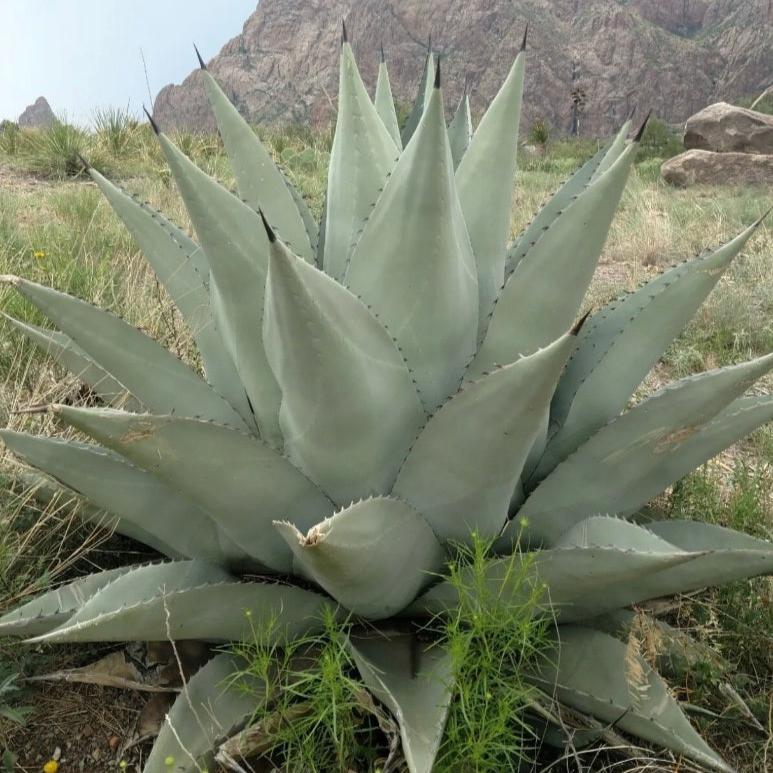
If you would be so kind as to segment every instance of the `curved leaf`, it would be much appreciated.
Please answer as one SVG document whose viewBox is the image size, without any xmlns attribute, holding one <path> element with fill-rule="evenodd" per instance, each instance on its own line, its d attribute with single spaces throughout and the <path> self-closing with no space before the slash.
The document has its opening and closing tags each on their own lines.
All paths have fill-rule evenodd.
<svg viewBox="0 0 773 773">
<path fill-rule="evenodd" d="M 399 152 L 369 97 L 360 76 L 350 44 L 344 41 L 341 51 L 337 124 L 329 162 L 325 225 L 323 268 L 334 279 L 341 279 L 358 231 L 375 203 L 394 164 Z"/>
<path fill-rule="evenodd" d="M 387 493 L 392 486 L 400 465 L 423 420 L 423 411 L 408 369 L 389 335 L 361 301 L 327 275 L 294 256 L 278 240 L 272 243 L 263 332 L 267 355 L 283 394 L 279 418 L 289 458 L 341 506 L 366 495 Z M 311 523 L 300 525 L 306 529 L 318 521 L 318 517 Z"/>
<path fill-rule="evenodd" d="M 231 405 L 185 364 L 151 338 L 114 315 L 73 297 L 17 277 L 5 277 L 13 286 L 29 300 L 83 351 L 149 409 L 160 412 L 202 417 L 239 428 L 244 428 L 244 422 Z"/>
<path fill-rule="evenodd" d="M 188 680 L 167 715 L 145 765 L 142 773 L 200 773 L 203 767 L 213 763 L 212 753 L 219 742 L 229 737 L 250 720 L 258 704 L 266 697 L 267 685 L 259 679 L 248 674 L 249 663 L 228 653 L 222 653 L 215 656 Z"/>
<path fill-rule="evenodd" d="M 171 557 L 183 556 L 227 564 L 234 556 L 224 555 L 218 530 L 210 517 L 194 503 L 177 494 L 153 475 L 130 465 L 118 456 L 99 447 L 58 439 L 0 430 L 0 436 L 8 449 L 29 464 L 41 470 L 118 518 L 118 531 L 131 534 L 131 525 L 139 528 L 138 538 Z"/>
<path fill-rule="evenodd" d="M 511 213 L 516 169 L 518 138 L 524 78 L 525 53 L 520 51 L 504 83 L 481 120 L 456 171 L 456 182 L 462 207 L 478 269 L 481 334 L 504 280 L 505 255 L 510 232 Z M 543 345 L 557 337 L 557 333 L 537 345 Z M 570 327 L 568 321 L 562 329 Z"/>
<path fill-rule="evenodd" d="M 475 262 L 455 186 L 440 89 L 435 88 L 418 129 L 400 158 L 353 252 L 345 277 L 346 285 L 367 304 L 397 342 L 413 374 L 425 407 L 431 411 L 458 388 L 464 369 L 474 354 L 477 341 L 478 317 L 478 294 Z"/>
<path fill-rule="evenodd" d="M 275 518 L 291 518 L 307 529 L 332 511 L 333 507 L 327 498 L 286 459 L 266 444 L 244 433 L 207 422 L 168 416 L 134 415 L 112 410 L 92 410 L 58 405 L 55 410 L 64 420 L 158 477 L 172 488 L 199 504 L 223 531 L 227 534 L 247 553 L 268 568 L 281 573 L 290 572 L 292 554 L 271 525 Z"/>
<path fill-rule="evenodd" d="M 401 132 L 402 145 L 407 146 L 418 126 L 423 116 L 427 104 L 430 98 L 436 67 L 435 60 L 431 48 L 428 47 L 425 63 L 422 72 L 422 76 L 419 82 L 416 95 L 411 111 L 408 116 Z"/>
<path fill-rule="evenodd" d="M 400 728 L 403 752 L 410 773 L 431 773 L 441 741 L 453 690 L 452 661 L 450 655 L 438 645 L 427 650 L 410 635 L 395 635 L 352 639 L 352 655 L 359 672 L 370 691 L 390 709 Z"/>
<path fill-rule="evenodd" d="M 560 626 L 557 647 L 546 656 L 545 663 L 533 677 L 535 683 L 570 707 L 592 715 L 605 722 L 614 723 L 620 730 L 689 757 L 714 770 L 732 773 L 732 769 L 709 747 L 692 727 L 671 695 L 665 684 L 644 659 L 629 651 L 625 644 L 604 633 L 580 627 Z"/>
<path fill-rule="evenodd" d="M 58 331 L 46 329 L 26 323 L 4 314 L 7 321 L 23 333 L 33 342 L 76 377 L 85 383 L 103 400 L 110 405 L 131 411 L 141 410 L 141 406 L 137 400 L 129 394 L 125 387 L 117 381 L 98 365 L 66 335 Z"/>
<path fill-rule="evenodd" d="M 284 177 L 254 131 L 230 101 L 211 74 L 204 67 L 201 77 L 233 170 L 241 198 L 254 210 L 261 209 L 285 241 L 290 244 L 294 252 L 312 262 L 316 245 L 316 235 L 309 234 L 302 207 L 308 211 L 303 200 L 294 196 L 290 184 Z"/>
<path fill-rule="evenodd" d="M 635 143 L 628 147 L 606 172 L 579 194 L 543 232 L 507 280 L 492 312 L 485 336 L 468 376 L 473 378 L 497 364 L 506 364 L 547 344 L 568 328 L 577 314 L 593 275 L 633 162 L 637 147 Z"/>
<path fill-rule="evenodd" d="M 757 379 L 773 368 L 773 354 L 749 362 L 712 371 L 681 380 L 665 388 L 602 428 L 540 483 L 518 513 L 530 521 L 529 534 L 533 539 L 553 541 L 579 520 L 597 513 L 628 513 L 635 510 L 684 474 L 689 469 L 702 463 L 702 457 L 716 453 L 731 431 L 730 443 L 735 437 L 735 429 L 719 416 L 719 429 L 710 427 L 712 420 Z"/>
<path fill-rule="evenodd" d="M 94 594 L 120 576 L 131 570 L 134 567 L 122 567 L 93 573 L 49 591 L 14 609 L 0 617 L 0 636 L 10 636 L 31 637 L 41 635 L 61 625 Z"/>
<path fill-rule="evenodd" d="M 733 240 L 714 252 L 673 268 L 621 300 L 610 304 L 589 320 L 578 338 L 578 344 L 560 381 L 551 405 L 551 437 L 534 475 L 537 480 L 543 477 L 599 428 L 624 410 L 632 394 L 669 345 L 688 322 L 759 225 L 760 220 Z"/>
<path fill-rule="evenodd" d="M 294 587 L 267 583 L 242 583 L 231 581 L 225 572 L 199 562 L 181 562 L 142 567 L 122 575 L 93 596 L 59 628 L 29 640 L 33 642 L 156 641 L 198 639 L 209 641 L 237 641 L 252 634 L 255 628 L 271 630 L 276 644 L 284 643 L 304 634 L 322 630 L 322 608 L 330 602 L 323 596 Z"/>
<path fill-rule="evenodd" d="M 545 349 L 498 370 L 469 385 L 443 405 L 429 421 L 412 447 L 401 469 L 394 487 L 395 494 L 413 504 L 424 516 L 440 538 L 466 542 L 475 530 L 485 539 L 498 535 L 506 522 L 508 505 L 522 467 L 548 405 L 550 397 L 576 338 L 568 333 Z"/>
<path fill-rule="evenodd" d="M 303 574 L 312 578 L 346 608 L 355 614 L 372 619 L 382 619 L 394 615 L 410 603 L 441 567 L 445 557 L 443 549 L 423 517 L 410 506 L 396 499 L 376 498 L 359 502 L 316 525 L 304 536 L 292 523 L 275 523 L 303 570 Z"/>
</svg>

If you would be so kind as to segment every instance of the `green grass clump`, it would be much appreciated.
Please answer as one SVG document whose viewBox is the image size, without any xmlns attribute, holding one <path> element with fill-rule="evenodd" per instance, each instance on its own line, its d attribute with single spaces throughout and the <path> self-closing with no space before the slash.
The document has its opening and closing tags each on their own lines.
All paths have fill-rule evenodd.
<svg viewBox="0 0 773 773">
<path fill-rule="evenodd" d="M 507 560 L 501 585 L 492 584 L 487 578 L 490 545 L 476 537 L 470 547 L 461 549 L 456 560 L 450 564 L 449 580 L 459 593 L 460 605 L 450 617 L 437 619 L 439 637 L 452 655 L 455 693 L 450 707 L 445 736 L 438 759 L 438 770 L 460 773 L 485 773 L 489 771 L 517 770 L 522 762 L 531 762 L 538 739 L 531 727 L 524 723 L 524 713 L 533 703 L 537 692 L 524 677 L 537 662 L 549 643 L 550 617 L 541 613 L 543 587 L 533 582 L 529 556 L 515 554 Z M 512 598 L 521 598 L 520 603 L 513 603 Z M 506 595 L 501 592 L 506 584 L 508 591 Z"/>
</svg>

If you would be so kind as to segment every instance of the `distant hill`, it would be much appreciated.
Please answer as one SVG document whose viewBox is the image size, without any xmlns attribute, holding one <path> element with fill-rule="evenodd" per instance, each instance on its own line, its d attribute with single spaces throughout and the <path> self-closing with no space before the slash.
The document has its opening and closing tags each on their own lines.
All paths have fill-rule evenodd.
<svg viewBox="0 0 773 773">
<path fill-rule="evenodd" d="M 244 113 L 253 121 L 276 123 L 299 122 L 324 123 L 331 118 L 337 90 L 337 68 L 341 18 L 345 18 L 366 82 L 374 84 L 380 44 L 384 44 L 396 99 L 412 101 L 429 33 L 433 49 L 443 55 L 448 106 L 459 97 L 466 76 L 470 83 L 474 111 L 479 112 L 495 93 L 518 49 L 525 25 L 529 24 L 529 53 L 525 105 L 526 124 L 543 116 L 559 133 L 569 130 L 572 92 L 584 94 L 585 103 L 579 131 L 584 135 L 610 134 L 635 105 L 641 114 L 650 109 L 666 121 L 679 123 L 708 103 L 759 93 L 773 81 L 773 0 L 429 0 L 263 0 L 245 23 L 243 33 L 227 43 L 209 64 L 210 70 Z M 213 121 L 196 71 L 180 85 L 167 85 L 157 96 L 153 115 L 163 128 L 213 129 Z"/>
</svg>

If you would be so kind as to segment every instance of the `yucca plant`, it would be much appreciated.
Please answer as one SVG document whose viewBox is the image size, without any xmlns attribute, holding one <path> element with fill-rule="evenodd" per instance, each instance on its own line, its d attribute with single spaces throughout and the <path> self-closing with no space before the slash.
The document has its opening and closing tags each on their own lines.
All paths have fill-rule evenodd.
<svg viewBox="0 0 773 773">
<path fill-rule="evenodd" d="M 678 266 L 577 323 L 583 301 L 637 151 L 641 130 L 628 142 L 628 125 L 560 189 L 513 244 L 508 244 L 525 58 L 523 50 L 473 135 L 461 130 L 456 170 L 446 127 L 439 69 L 429 59 L 413 122 L 398 136 L 382 79 L 377 111 L 366 90 L 344 36 L 336 133 L 331 152 L 326 206 L 319 230 L 306 207 L 202 63 L 202 76 L 237 180 L 235 195 L 199 170 L 162 132 L 157 136 L 190 215 L 199 242 L 92 170 L 91 175 L 137 241 L 186 320 L 201 354 L 204 378 L 138 330 L 83 301 L 19 278 L 7 279 L 59 329 L 14 324 L 87 383 L 110 407 L 51 406 L 54 416 L 100 445 L 5 431 L 1 435 L 12 453 L 113 515 L 116 528 L 167 555 L 170 561 L 97 573 L 50 592 L 0 618 L 0 632 L 46 643 L 178 639 L 236 642 L 260 625 L 273 632 L 277 645 L 320 631 L 330 612 L 354 623 L 350 648 L 364 684 L 395 714 L 409 771 L 432 770 L 454 688 L 444 645 L 415 640 L 413 625 L 455 609 L 458 586 L 442 577 L 453 547 L 488 539 L 494 546 L 487 579 L 500 595 L 518 602 L 525 586 L 507 583 L 514 563 L 526 565 L 556 618 L 555 647 L 528 679 L 570 707 L 720 772 L 731 770 L 692 728 L 660 677 L 618 637 L 637 602 L 773 571 L 773 545 L 717 526 L 676 520 L 643 521 L 642 508 L 673 482 L 773 417 L 773 397 L 742 395 L 773 366 L 773 355 L 680 380 L 628 409 L 632 394 L 758 227 L 757 222 L 727 245 Z M 144 770 L 194 771 L 220 740 L 251 717 L 260 685 L 249 695 L 224 686 L 244 665 L 226 652 L 216 656 L 194 676 L 172 710 Z M 629 681 L 632 658 L 639 678 Z"/>
</svg>

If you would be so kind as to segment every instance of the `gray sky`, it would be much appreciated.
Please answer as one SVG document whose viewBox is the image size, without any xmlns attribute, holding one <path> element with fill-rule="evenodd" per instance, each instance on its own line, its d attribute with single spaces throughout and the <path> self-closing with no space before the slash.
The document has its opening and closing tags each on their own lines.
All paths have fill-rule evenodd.
<svg viewBox="0 0 773 773">
<path fill-rule="evenodd" d="M 149 101 L 140 50 L 144 53 L 153 97 L 167 83 L 181 81 L 197 64 L 192 46 L 195 41 L 206 61 L 214 56 L 227 41 L 242 31 L 243 24 L 257 5 L 257 0 L 0 0 L 0 50 L 2 57 L 2 78 L 0 82 L 0 118 L 16 120 L 24 108 L 39 96 L 45 96 L 56 114 L 65 113 L 68 119 L 80 123 L 88 123 L 96 107 L 129 107 L 133 113 L 141 112 L 142 104 Z"/>
</svg>

